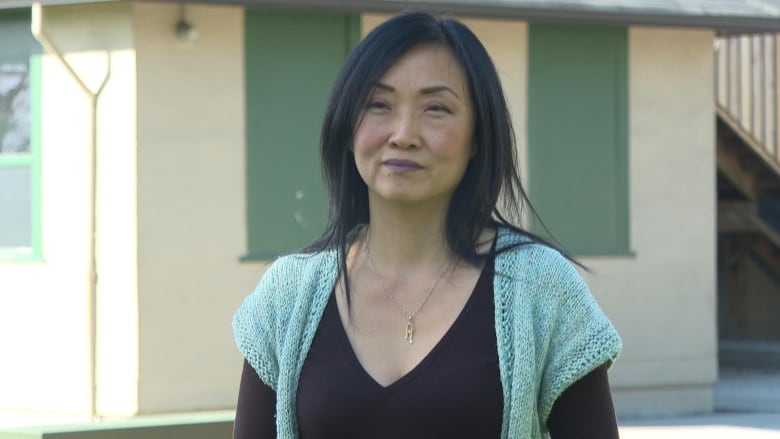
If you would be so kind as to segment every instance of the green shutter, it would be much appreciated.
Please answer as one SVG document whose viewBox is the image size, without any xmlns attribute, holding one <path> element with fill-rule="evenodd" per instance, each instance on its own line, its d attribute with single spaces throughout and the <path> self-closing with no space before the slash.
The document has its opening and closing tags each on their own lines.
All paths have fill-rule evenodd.
<svg viewBox="0 0 780 439">
<path fill-rule="evenodd" d="M 532 24 L 529 28 L 528 126 L 529 191 L 534 205 L 553 236 L 565 249 L 577 255 L 629 254 L 628 145 L 628 104 L 627 29 L 623 27 L 572 25 Z M 542 227 L 535 223 L 534 229 L 546 236 Z"/>
<path fill-rule="evenodd" d="M 248 254 L 244 259 L 266 259 L 305 245 L 321 233 L 327 220 L 328 206 L 326 191 L 321 177 L 319 151 L 319 134 L 331 86 L 348 52 L 359 36 L 359 17 L 347 15 L 257 10 L 247 10 L 245 15 L 246 85 Z"/>
</svg>

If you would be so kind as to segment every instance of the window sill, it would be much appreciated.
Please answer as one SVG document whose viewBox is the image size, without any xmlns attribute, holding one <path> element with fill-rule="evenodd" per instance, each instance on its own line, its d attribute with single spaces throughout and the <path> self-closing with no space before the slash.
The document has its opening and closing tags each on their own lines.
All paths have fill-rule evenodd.
<svg viewBox="0 0 780 439">
<path fill-rule="evenodd" d="M 633 259 L 637 259 L 637 253 L 632 250 L 627 250 L 623 251 L 619 251 L 606 253 L 577 253 L 572 255 L 576 259 L 606 260 L 609 259 L 618 260 Z"/>
<path fill-rule="evenodd" d="M 43 263 L 45 260 L 40 252 L 35 251 L 28 248 L 0 248 L 0 263 Z"/>
<path fill-rule="evenodd" d="M 239 257 L 239 262 L 243 263 L 252 264 L 261 264 L 268 263 L 272 262 L 284 253 L 250 253 Z"/>
</svg>

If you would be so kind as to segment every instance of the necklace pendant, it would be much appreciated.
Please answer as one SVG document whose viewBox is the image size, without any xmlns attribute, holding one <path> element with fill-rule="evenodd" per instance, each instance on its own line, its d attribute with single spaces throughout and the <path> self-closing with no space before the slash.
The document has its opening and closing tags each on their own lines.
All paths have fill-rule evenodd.
<svg viewBox="0 0 780 439">
<path fill-rule="evenodd" d="M 412 323 L 411 319 L 410 319 L 406 327 L 405 336 L 404 340 L 411 344 L 413 343 L 414 327 L 413 323 Z"/>
</svg>

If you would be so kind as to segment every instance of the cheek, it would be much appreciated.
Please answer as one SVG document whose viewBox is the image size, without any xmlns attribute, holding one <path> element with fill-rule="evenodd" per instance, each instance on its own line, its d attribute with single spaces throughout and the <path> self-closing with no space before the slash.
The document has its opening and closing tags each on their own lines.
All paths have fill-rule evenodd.
<svg viewBox="0 0 780 439">
<path fill-rule="evenodd" d="M 380 146 L 382 141 L 382 134 L 379 129 L 371 124 L 363 123 L 355 132 L 353 147 L 356 153 L 358 152 L 366 153 Z"/>
<path fill-rule="evenodd" d="M 468 161 L 472 156 L 471 138 L 470 133 L 462 130 L 447 130 L 439 133 L 435 139 L 435 148 L 439 157 L 452 161 Z"/>
<path fill-rule="evenodd" d="M 376 152 L 380 150 L 381 140 L 381 136 L 377 129 L 367 124 L 363 124 L 356 130 L 353 142 L 353 153 L 355 162 L 358 172 L 361 176 L 364 182 L 370 180 L 372 175 L 375 171 L 371 170 L 372 159 Z"/>
</svg>

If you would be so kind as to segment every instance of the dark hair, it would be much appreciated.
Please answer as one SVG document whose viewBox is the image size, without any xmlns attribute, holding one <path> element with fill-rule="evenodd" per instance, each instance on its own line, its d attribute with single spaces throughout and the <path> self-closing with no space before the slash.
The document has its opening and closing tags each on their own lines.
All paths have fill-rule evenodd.
<svg viewBox="0 0 780 439">
<path fill-rule="evenodd" d="M 358 173 L 352 149 L 354 133 L 362 115 L 365 103 L 375 85 L 390 67 L 411 49 L 423 43 L 438 44 L 449 49 L 463 69 L 470 97 L 474 123 L 473 140 L 476 154 L 470 161 L 463 177 L 452 197 L 446 217 L 446 237 L 449 247 L 464 260 L 476 265 L 488 255 L 478 253 L 476 244 L 482 230 L 489 225 L 502 225 L 529 237 L 534 242 L 545 242 L 519 226 L 523 207 L 528 207 L 534 218 L 538 218 L 522 186 L 518 172 L 514 133 L 510 116 L 497 72 L 485 48 L 474 34 L 462 23 L 450 18 L 441 18 L 426 12 L 413 11 L 395 15 L 371 31 L 351 52 L 334 84 L 321 130 L 321 156 L 324 176 L 330 195 L 329 223 L 322 235 L 304 250 L 311 251 L 338 248 L 341 268 L 346 274 L 346 255 L 349 235 L 356 227 L 369 221 L 367 186 Z"/>
</svg>

